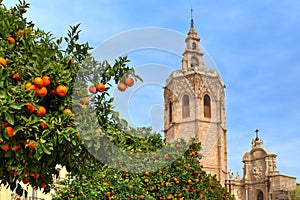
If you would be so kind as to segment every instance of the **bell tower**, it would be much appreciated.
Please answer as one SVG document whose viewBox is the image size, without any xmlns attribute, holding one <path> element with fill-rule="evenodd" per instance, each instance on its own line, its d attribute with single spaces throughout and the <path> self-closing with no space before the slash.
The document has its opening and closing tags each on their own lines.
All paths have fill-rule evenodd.
<svg viewBox="0 0 300 200">
<path fill-rule="evenodd" d="M 182 60 L 182 69 L 174 71 L 167 79 L 164 89 L 164 134 L 166 141 L 171 141 L 182 138 L 188 141 L 194 137 L 197 142 L 201 142 L 202 149 L 199 153 L 203 156 L 200 162 L 206 172 L 211 174 L 215 174 L 220 182 L 224 185 L 227 174 L 227 158 L 226 133 L 225 98 L 224 85 L 219 74 L 216 70 L 207 68 L 203 60 L 203 53 L 200 47 L 200 40 L 194 28 L 194 21 L 191 19 L 190 29 L 185 40 L 186 45 Z"/>
</svg>

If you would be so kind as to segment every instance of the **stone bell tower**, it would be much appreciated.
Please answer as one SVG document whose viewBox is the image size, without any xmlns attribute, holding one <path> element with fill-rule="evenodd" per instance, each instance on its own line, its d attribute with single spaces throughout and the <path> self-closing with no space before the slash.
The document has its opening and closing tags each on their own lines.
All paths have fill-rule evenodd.
<svg viewBox="0 0 300 200">
<path fill-rule="evenodd" d="M 206 67 L 203 61 L 203 53 L 200 48 L 200 39 L 195 31 L 193 19 L 191 19 L 190 29 L 185 40 L 186 46 L 182 60 L 182 69 L 175 71 L 167 78 L 164 90 L 164 133 L 166 141 L 172 141 L 181 138 L 188 140 L 192 138 L 201 142 L 202 149 L 200 152 L 203 157 L 199 162 L 207 173 L 215 174 L 221 183 L 224 184 L 226 179 L 227 167 L 226 129 L 225 106 L 225 98 L 224 85 L 217 71 Z"/>
</svg>

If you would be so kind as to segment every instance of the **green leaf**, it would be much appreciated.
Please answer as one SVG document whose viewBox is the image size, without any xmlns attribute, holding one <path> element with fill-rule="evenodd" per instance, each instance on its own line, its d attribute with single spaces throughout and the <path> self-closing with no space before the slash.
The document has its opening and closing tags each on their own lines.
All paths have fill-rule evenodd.
<svg viewBox="0 0 300 200">
<path fill-rule="evenodd" d="M 9 113 L 7 112 L 3 115 L 5 115 L 5 119 L 9 124 L 14 125 L 14 117 Z"/>
<path fill-rule="evenodd" d="M 18 104 L 12 104 L 8 107 L 15 109 L 16 110 L 21 110 L 22 108 L 25 104 L 24 103 L 20 103 Z"/>
<path fill-rule="evenodd" d="M 12 151 L 6 151 L 4 157 L 10 157 L 12 153 Z"/>
<path fill-rule="evenodd" d="M 44 152 L 45 153 L 49 155 L 51 154 L 51 149 L 48 145 L 47 147 L 47 144 L 43 145 L 45 144 L 41 144 L 41 146 Z"/>
<path fill-rule="evenodd" d="M 19 125 L 18 125 L 14 127 L 14 132 L 15 134 L 24 128 L 23 126 Z"/>
</svg>

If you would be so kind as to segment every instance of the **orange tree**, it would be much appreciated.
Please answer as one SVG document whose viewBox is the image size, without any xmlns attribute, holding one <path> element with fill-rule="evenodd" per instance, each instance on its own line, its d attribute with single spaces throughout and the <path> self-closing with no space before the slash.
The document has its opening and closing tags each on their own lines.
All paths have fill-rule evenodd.
<svg viewBox="0 0 300 200">
<path fill-rule="evenodd" d="M 35 188 L 42 188 L 45 193 L 50 191 L 53 181 L 53 176 L 58 174 L 55 168 L 58 163 L 64 166 L 72 177 L 71 182 L 66 181 L 66 187 L 57 193 L 54 199 L 67 199 L 71 198 L 84 199 L 161 199 L 183 198 L 187 199 L 204 198 L 208 199 L 230 199 L 228 193 L 221 186 L 214 177 L 205 174 L 199 164 L 199 144 L 193 143 L 189 145 L 183 141 L 172 144 L 164 143 L 159 134 L 150 134 L 150 128 L 134 129 L 128 128 L 127 122 L 119 118 L 118 113 L 113 110 L 113 100 L 110 96 L 109 89 L 115 85 L 121 92 L 133 85 L 133 78 L 140 79 L 134 73 L 133 69 L 127 66 L 127 57 L 118 58 L 112 65 L 105 61 L 101 63 L 94 60 L 89 53 L 90 48 L 88 44 L 79 44 L 79 25 L 72 27 L 67 36 L 56 39 L 50 34 L 36 28 L 33 23 L 27 21 L 23 16 L 28 6 L 25 2 L 21 2 L 15 7 L 8 9 L 0 1 L 0 18 L 2 19 L 0 29 L 0 126 L 0 180 L 2 184 L 7 185 L 21 195 L 26 192 L 19 183 L 28 184 Z"/>
<path fill-rule="evenodd" d="M 11 190 L 16 189 L 17 193 L 22 195 L 24 191 L 19 183 L 29 184 L 35 188 L 43 188 L 45 192 L 49 192 L 53 181 L 53 175 L 57 175 L 56 165 L 60 164 L 66 167 L 68 171 L 75 175 L 84 170 L 85 159 L 92 163 L 94 159 L 86 149 L 79 135 L 80 125 L 76 125 L 74 109 L 85 109 L 89 104 L 89 94 L 87 90 L 89 85 L 96 85 L 101 82 L 105 86 L 105 90 L 98 91 L 98 95 L 93 94 L 98 103 L 94 105 L 98 110 L 97 114 L 103 125 L 117 127 L 118 123 L 123 122 L 113 117 L 117 115 L 109 115 L 112 111 L 111 100 L 108 96 L 107 90 L 111 87 L 113 82 L 117 84 L 130 75 L 135 78 L 133 70 L 126 65 L 128 61 L 126 57 L 117 59 L 112 66 L 107 62 L 99 63 L 90 57 L 89 49 L 91 49 L 87 43 L 79 44 L 79 25 L 72 27 L 66 37 L 55 39 L 51 34 L 36 28 L 32 22 L 28 22 L 24 16 L 28 5 L 24 1 L 9 9 L 4 6 L 0 0 L 0 16 L 1 20 L 0 33 L 0 144 L 0 183 L 9 186 Z M 76 89 L 75 82 L 82 82 Z M 75 99 L 79 94 L 82 98 Z M 82 76 L 77 76 L 80 71 Z M 61 46 L 65 46 L 64 50 Z"/>
</svg>

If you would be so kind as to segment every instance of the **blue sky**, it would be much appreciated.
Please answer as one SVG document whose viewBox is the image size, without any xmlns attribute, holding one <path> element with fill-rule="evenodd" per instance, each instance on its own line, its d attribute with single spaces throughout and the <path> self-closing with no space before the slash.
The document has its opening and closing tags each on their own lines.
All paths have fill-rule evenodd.
<svg viewBox="0 0 300 200">
<path fill-rule="evenodd" d="M 81 42 L 87 41 L 95 47 L 115 35 L 132 29 L 148 27 L 157 27 L 170 29 L 186 35 L 189 28 L 190 16 L 190 7 L 193 6 L 195 27 L 201 39 L 201 44 L 214 62 L 227 87 L 226 92 L 228 155 L 229 168 L 242 174 L 242 164 L 241 159 L 244 153 L 250 150 L 251 140 L 254 136 L 254 130 L 259 129 L 266 148 L 277 154 L 277 166 L 281 173 L 297 177 L 300 183 L 300 159 L 298 154 L 300 146 L 299 134 L 300 130 L 300 114 L 299 110 L 300 96 L 300 62 L 299 58 L 300 46 L 300 2 L 293 0 L 262 0 L 242 1 L 228 0 L 224 1 L 218 0 L 185 1 L 181 0 L 165 1 L 152 0 L 136 1 L 106 0 L 73 1 L 69 0 L 54 1 L 36 0 L 28 0 L 31 6 L 26 16 L 42 29 L 52 32 L 56 37 L 66 35 L 69 25 L 82 24 Z M 143 87 L 139 88 L 129 102 L 128 108 L 131 116 L 135 116 L 134 120 L 138 124 L 149 123 L 149 109 L 154 108 L 150 113 L 161 112 L 162 88 L 158 85 L 154 85 L 158 90 L 145 96 L 146 92 L 137 92 L 143 91 Z M 172 69 L 180 69 L 180 57 L 167 55 L 149 51 L 140 53 L 138 52 L 130 54 L 131 66 L 140 66 L 151 63 L 158 63 L 162 61 Z M 8 6 L 14 5 L 18 0 L 4 0 L 4 4 Z M 145 102 L 144 107 L 134 108 L 141 99 Z M 185 41 L 177 41 L 183 45 Z"/>
</svg>

